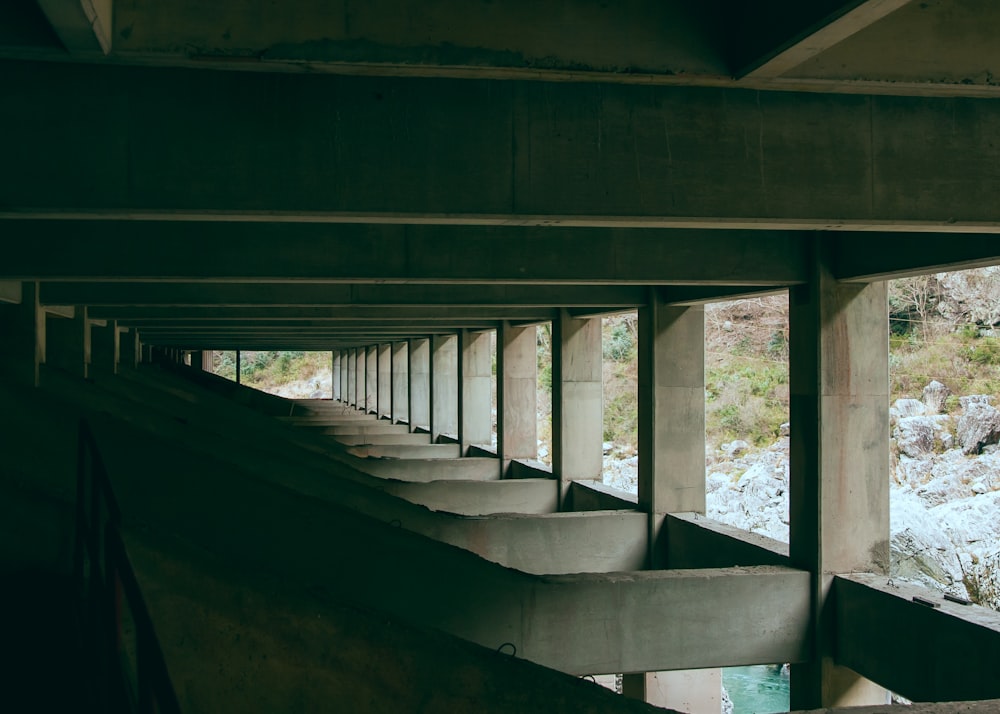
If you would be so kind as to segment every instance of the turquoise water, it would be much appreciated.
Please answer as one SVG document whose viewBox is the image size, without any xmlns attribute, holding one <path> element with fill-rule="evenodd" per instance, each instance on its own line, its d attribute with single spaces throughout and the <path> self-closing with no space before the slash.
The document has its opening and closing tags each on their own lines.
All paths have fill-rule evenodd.
<svg viewBox="0 0 1000 714">
<path fill-rule="evenodd" d="M 789 711 L 789 678 L 787 674 L 781 674 L 781 665 L 760 665 L 754 666 L 723 668 L 723 682 L 734 705 L 734 714 L 767 714 Z"/>
</svg>

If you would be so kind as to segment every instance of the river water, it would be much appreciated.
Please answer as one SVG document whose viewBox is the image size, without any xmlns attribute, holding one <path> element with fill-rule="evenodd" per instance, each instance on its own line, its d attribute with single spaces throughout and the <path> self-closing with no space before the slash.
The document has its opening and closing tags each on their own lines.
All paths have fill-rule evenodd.
<svg viewBox="0 0 1000 714">
<path fill-rule="evenodd" d="M 780 665 L 760 665 L 756 666 L 723 668 L 723 683 L 734 705 L 734 714 L 767 714 L 789 711 L 789 678 L 787 674 L 782 674 Z"/>
</svg>

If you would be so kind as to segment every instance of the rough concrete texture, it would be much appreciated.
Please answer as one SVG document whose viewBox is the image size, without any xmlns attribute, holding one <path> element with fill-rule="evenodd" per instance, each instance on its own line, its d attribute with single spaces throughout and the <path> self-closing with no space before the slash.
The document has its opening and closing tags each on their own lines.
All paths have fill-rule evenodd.
<svg viewBox="0 0 1000 714">
<path fill-rule="evenodd" d="M 665 520 L 665 534 L 657 546 L 666 550 L 666 566 L 672 568 L 697 568 L 760 565 L 790 565 L 787 544 L 714 521 L 698 514 L 683 514 L 669 514 Z"/>
<path fill-rule="evenodd" d="M 173 541 L 133 532 L 126 533 L 129 554 L 153 617 L 183 712 L 195 713 L 227 711 L 256 712 L 307 711 L 380 712 L 391 711 L 454 712 L 629 712 L 662 711 L 617 696 L 594 684 L 412 624 L 373 609 L 351 605 L 324 588 L 290 584 L 281 579 L 240 569 L 201 550 Z"/>
</svg>

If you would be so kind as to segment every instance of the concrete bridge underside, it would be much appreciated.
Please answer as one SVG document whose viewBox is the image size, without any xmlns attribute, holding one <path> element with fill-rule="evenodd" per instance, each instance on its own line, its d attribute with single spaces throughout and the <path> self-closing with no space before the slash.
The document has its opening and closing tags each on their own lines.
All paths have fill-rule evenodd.
<svg viewBox="0 0 1000 714">
<path fill-rule="evenodd" d="M 641 700 L 690 712 L 717 711 L 720 666 L 791 662 L 792 709 L 885 704 L 888 689 L 943 711 L 991 707 L 1000 620 L 993 614 L 889 586 L 887 278 L 1000 263 L 998 43 L 999 9 L 989 0 L 660 1 L 532 3 L 264 2 L 225 3 L 16 0 L 0 8 L 0 142 L 0 305 L 2 571 L 66 575 L 71 561 L 77 421 L 90 423 L 123 508 L 127 544 L 179 697 L 187 711 L 266 710 L 338 699 L 357 712 L 388 706 L 439 711 L 642 711 Z M 704 519 L 704 303 L 781 291 L 789 292 L 791 401 L 790 545 L 769 542 Z M 631 500 L 602 487 L 601 316 L 626 310 L 639 310 L 639 495 Z M 334 399 L 295 401 L 261 394 L 202 371 L 212 350 L 331 350 Z M 536 324 L 552 324 L 552 469 L 539 468 L 536 459 Z M 626 698 L 617 698 L 538 666 L 573 675 L 623 673 Z M 495 449 L 490 398 L 497 388 Z M 338 641 L 358 657 L 330 654 Z"/>
</svg>

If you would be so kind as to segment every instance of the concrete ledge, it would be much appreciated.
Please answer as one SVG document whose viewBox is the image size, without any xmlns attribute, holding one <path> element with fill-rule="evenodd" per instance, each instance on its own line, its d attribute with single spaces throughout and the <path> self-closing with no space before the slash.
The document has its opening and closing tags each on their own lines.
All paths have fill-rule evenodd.
<svg viewBox="0 0 1000 714">
<path fill-rule="evenodd" d="M 426 444 L 367 444 L 351 446 L 347 450 L 349 454 L 363 458 L 394 460 L 427 459 L 457 459 L 461 456 L 459 444 Z"/>
<path fill-rule="evenodd" d="M 1000 613 L 983 607 L 947 602 L 938 592 L 905 584 L 889 586 L 887 577 L 868 574 L 852 574 L 835 577 L 834 598 L 837 622 L 837 662 L 914 701 L 947 701 L 1000 698 Z M 913 596 L 923 598 L 940 606 L 935 608 L 912 601 Z"/>
<path fill-rule="evenodd" d="M 779 541 L 732 527 L 694 513 L 667 514 L 665 521 L 665 539 L 658 546 L 665 553 L 667 566 L 671 568 L 694 568 L 769 565 L 789 566 L 788 545 Z"/>
<path fill-rule="evenodd" d="M 355 424 L 330 426 L 323 430 L 323 434 L 340 436 L 343 435 L 364 435 L 387 434 L 409 434 L 408 426 L 402 425 L 396 425 L 386 421 L 380 421 L 369 423 L 359 421 Z"/>
<path fill-rule="evenodd" d="M 981 701 L 942 702 L 928 703 L 915 703 L 911 705 L 896 705 L 864 706 L 844 708 L 830 708 L 815 710 L 798 710 L 789 714 L 994 714 L 1000 710 L 1000 699 Z"/>
<path fill-rule="evenodd" d="M 450 458 L 422 459 L 398 458 L 358 458 L 355 467 L 360 471 L 377 477 L 415 483 L 434 481 L 485 481 L 500 480 L 500 465 L 498 459 L 459 457 Z M 403 447 L 407 448 L 424 448 L 422 447 Z"/>
<path fill-rule="evenodd" d="M 391 434 L 347 434 L 341 435 L 329 434 L 324 429 L 323 434 L 331 437 L 339 443 L 350 446 L 371 445 L 430 445 L 430 436 L 426 434 L 407 433 Z"/>
<path fill-rule="evenodd" d="M 575 480 L 570 483 L 569 494 L 570 501 L 568 510 L 577 511 L 587 511 L 611 509 L 637 509 L 637 496 L 611 487 L 595 480 Z"/>
<path fill-rule="evenodd" d="M 530 479 L 539 478 L 553 478 L 552 469 L 541 462 L 532 460 L 518 460 L 511 461 L 503 478 L 512 479 L 517 479 L 526 478 Z"/>
<path fill-rule="evenodd" d="M 386 492 L 431 509 L 468 516 L 481 516 L 495 514 L 550 514 L 558 510 L 557 483 L 552 480 L 525 480 L 514 481 L 505 480 L 483 481 L 445 481 L 437 480 L 424 483 L 408 483 L 390 482 L 381 488 Z"/>
</svg>

